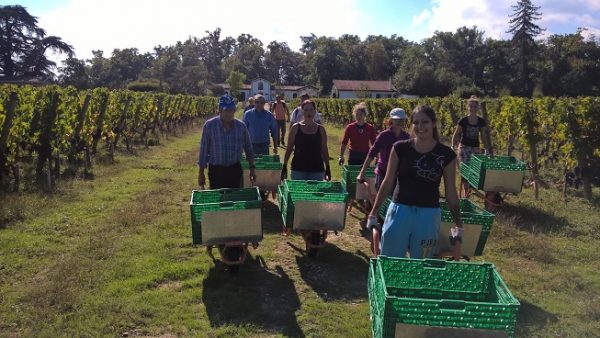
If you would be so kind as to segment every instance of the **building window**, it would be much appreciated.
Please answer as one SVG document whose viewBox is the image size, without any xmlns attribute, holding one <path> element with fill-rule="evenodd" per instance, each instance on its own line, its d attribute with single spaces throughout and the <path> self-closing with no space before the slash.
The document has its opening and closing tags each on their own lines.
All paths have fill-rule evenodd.
<svg viewBox="0 0 600 338">
<path fill-rule="evenodd" d="M 261 91 L 265 88 L 263 88 L 263 85 L 264 87 L 263 82 L 258 82 L 258 83 L 257 87 L 259 91 Z"/>
<path fill-rule="evenodd" d="M 377 98 L 381 98 L 381 94 L 376 94 L 375 98 L 376 97 Z"/>
<path fill-rule="evenodd" d="M 293 93 L 293 97 L 292 95 L 293 98 L 297 98 L 298 94 L 297 93 Z"/>
<path fill-rule="evenodd" d="M 387 97 L 390 98 L 393 96 L 390 94 L 388 94 Z"/>
</svg>

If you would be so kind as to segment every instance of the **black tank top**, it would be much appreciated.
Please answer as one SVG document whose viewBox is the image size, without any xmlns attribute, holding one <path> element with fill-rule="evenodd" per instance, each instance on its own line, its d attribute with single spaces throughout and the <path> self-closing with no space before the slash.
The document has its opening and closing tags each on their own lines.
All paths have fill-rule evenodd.
<svg viewBox="0 0 600 338">
<path fill-rule="evenodd" d="M 321 126 L 318 126 L 317 132 L 313 134 L 306 134 L 302 132 L 302 128 L 298 126 L 299 127 L 295 137 L 294 154 L 291 165 L 291 169 L 296 171 L 317 172 L 324 172 L 324 165 L 321 152 L 322 144 L 321 145 L 322 140 L 320 130 Z"/>
</svg>

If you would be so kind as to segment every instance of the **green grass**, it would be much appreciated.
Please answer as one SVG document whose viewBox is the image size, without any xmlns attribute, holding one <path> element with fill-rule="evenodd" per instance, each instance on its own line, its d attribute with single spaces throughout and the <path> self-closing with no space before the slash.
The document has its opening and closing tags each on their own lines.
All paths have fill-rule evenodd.
<svg viewBox="0 0 600 338">
<path fill-rule="evenodd" d="M 277 207 L 270 199 L 263 208 L 264 239 L 235 277 L 231 276 L 222 264 L 211 260 L 202 246 L 192 246 L 188 199 L 197 179 L 196 162 L 200 128 L 195 128 L 178 137 L 173 137 L 148 150 L 139 150 L 137 156 L 119 154 L 115 165 L 96 165 L 94 181 L 61 181 L 57 191 L 51 195 L 31 192 L 0 197 L 0 336 L 30 337 L 85 336 L 140 336 L 275 337 L 279 336 L 336 337 L 369 337 L 370 331 L 367 280 L 369 241 L 362 236 L 359 222 L 365 217 L 356 207 L 349 213 L 345 230 L 337 236 L 332 235 L 315 260 L 304 256 L 304 241 L 297 235 L 283 237 L 280 233 L 282 222 Z M 573 195 L 565 205 L 557 188 L 541 190 L 540 200 L 536 201 L 530 188 L 507 199 L 508 205 L 498 213 L 482 260 L 493 262 L 517 298 L 522 302 L 517 331 L 517 337 L 600 337 L 600 266 L 596 255 L 600 230 L 599 207 Z M 336 162 L 342 129 L 328 124 L 329 143 L 333 178 L 340 179 L 341 171 Z"/>
</svg>

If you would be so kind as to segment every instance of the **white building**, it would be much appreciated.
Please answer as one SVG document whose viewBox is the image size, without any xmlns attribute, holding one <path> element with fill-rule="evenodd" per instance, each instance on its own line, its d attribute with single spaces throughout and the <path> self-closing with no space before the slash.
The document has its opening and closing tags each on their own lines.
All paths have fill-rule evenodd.
<svg viewBox="0 0 600 338">
<path fill-rule="evenodd" d="M 345 98 L 394 98 L 399 96 L 396 88 L 392 85 L 391 80 L 385 81 L 348 80 L 333 80 L 333 85 L 331 95 L 333 97 L 344 99 Z"/>
<path fill-rule="evenodd" d="M 316 87 L 309 85 L 284 85 L 277 87 L 266 80 L 261 78 L 257 78 L 252 80 L 250 84 L 243 84 L 241 90 L 240 100 L 247 100 L 248 98 L 257 94 L 262 94 L 267 101 L 274 101 L 277 94 L 282 94 L 284 100 L 290 100 L 299 96 L 304 93 L 308 94 L 312 97 L 318 97 L 318 90 Z M 230 93 L 230 84 L 222 84 L 223 89 L 228 93 Z"/>
</svg>

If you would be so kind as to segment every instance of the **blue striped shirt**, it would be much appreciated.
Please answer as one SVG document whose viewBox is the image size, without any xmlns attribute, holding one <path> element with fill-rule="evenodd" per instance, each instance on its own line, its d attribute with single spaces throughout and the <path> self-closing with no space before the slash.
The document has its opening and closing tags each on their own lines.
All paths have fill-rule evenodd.
<svg viewBox="0 0 600 338">
<path fill-rule="evenodd" d="M 243 149 L 247 157 L 252 158 L 254 155 L 252 148 L 248 131 L 244 123 L 237 119 L 233 119 L 231 128 L 226 131 L 219 116 L 207 120 L 203 127 L 201 139 L 198 165 L 202 168 L 206 168 L 209 164 L 227 166 L 234 164 L 240 161 Z"/>
<path fill-rule="evenodd" d="M 251 143 L 258 144 L 270 143 L 269 138 L 269 131 L 273 139 L 278 143 L 278 126 L 275 117 L 268 111 L 264 110 L 259 112 L 254 108 L 244 112 L 243 121 L 248 129 L 250 135 Z"/>
</svg>

